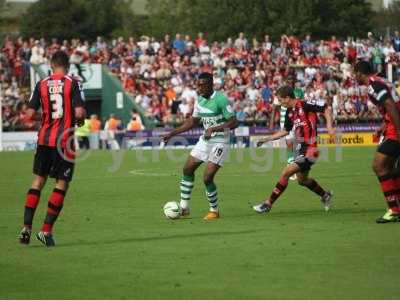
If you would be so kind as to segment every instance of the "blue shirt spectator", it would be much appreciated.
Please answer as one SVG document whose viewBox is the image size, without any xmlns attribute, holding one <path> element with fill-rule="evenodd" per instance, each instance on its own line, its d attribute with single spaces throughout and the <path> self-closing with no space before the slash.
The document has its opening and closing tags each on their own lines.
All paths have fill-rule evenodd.
<svg viewBox="0 0 400 300">
<path fill-rule="evenodd" d="M 265 85 L 262 90 L 261 94 L 264 101 L 265 102 L 269 102 L 272 95 L 272 93 L 270 89 L 267 85 Z"/>
<path fill-rule="evenodd" d="M 174 41 L 173 42 L 173 48 L 177 50 L 181 56 L 184 53 L 185 49 L 185 43 L 183 39 L 182 40 L 180 34 L 176 34 L 176 37 Z"/>
<path fill-rule="evenodd" d="M 396 52 L 400 52 L 400 35 L 398 31 L 395 31 L 395 34 L 393 38 L 393 46 Z"/>
</svg>

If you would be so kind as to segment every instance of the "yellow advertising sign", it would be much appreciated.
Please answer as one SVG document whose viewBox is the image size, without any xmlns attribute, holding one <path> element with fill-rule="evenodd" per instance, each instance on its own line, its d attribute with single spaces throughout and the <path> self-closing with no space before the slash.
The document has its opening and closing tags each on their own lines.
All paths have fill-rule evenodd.
<svg viewBox="0 0 400 300">
<path fill-rule="evenodd" d="M 343 133 L 341 132 L 336 134 L 335 138 L 331 138 L 329 134 L 318 134 L 317 139 L 319 146 L 326 147 L 332 147 L 336 146 L 343 147 L 366 146 L 376 146 L 379 142 L 374 136 L 373 132 L 361 132 Z M 286 147 L 285 138 L 269 143 L 268 144 L 274 148 Z M 254 144 L 261 138 L 266 136 L 250 136 L 250 143 Z M 267 147 L 267 144 L 264 145 Z"/>
<path fill-rule="evenodd" d="M 364 132 L 363 133 L 359 132 L 352 133 L 337 133 L 335 139 L 331 138 L 329 134 L 319 134 L 317 139 L 318 141 L 318 145 L 323 146 L 341 146 L 345 147 L 358 146 L 370 146 L 377 145 L 378 141 L 374 137 L 372 132 L 368 133 Z"/>
</svg>

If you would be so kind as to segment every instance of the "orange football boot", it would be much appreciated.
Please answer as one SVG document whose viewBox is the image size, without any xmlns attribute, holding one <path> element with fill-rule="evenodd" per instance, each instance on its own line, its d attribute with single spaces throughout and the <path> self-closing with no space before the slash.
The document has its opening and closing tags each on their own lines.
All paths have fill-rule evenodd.
<svg viewBox="0 0 400 300">
<path fill-rule="evenodd" d="M 218 211 L 214 212 L 216 211 L 209 211 L 205 217 L 202 219 L 206 221 L 218 219 L 219 217 L 219 213 Z"/>
</svg>

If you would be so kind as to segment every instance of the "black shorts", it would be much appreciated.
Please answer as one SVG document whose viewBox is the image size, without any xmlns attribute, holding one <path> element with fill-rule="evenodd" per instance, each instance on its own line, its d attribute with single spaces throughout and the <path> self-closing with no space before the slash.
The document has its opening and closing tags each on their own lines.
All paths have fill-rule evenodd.
<svg viewBox="0 0 400 300">
<path fill-rule="evenodd" d="M 377 151 L 378 152 L 386 155 L 391 157 L 398 158 L 400 155 L 400 143 L 394 140 L 388 139 L 386 139 L 378 146 Z"/>
<path fill-rule="evenodd" d="M 46 146 L 38 145 L 34 158 L 33 173 L 40 176 L 44 177 L 48 176 L 55 179 L 60 180 L 64 180 L 70 182 L 72 179 L 74 168 L 74 162 L 66 160 L 64 156 L 62 155 L 63 151 L 61 149 L 60 153 L 56 147 L 50 147 Z"/>
<path fill-rule="evenodd" d="M 300 170 L 301 173 L 305 173 L 311 170 L 312 165 L 316 162 L 316 159 L 304 156 L 305 155 L 300 155 L 296 157 L 295 158 L 293 163 L 297 164 L 299 166 Z"/>
</svg>

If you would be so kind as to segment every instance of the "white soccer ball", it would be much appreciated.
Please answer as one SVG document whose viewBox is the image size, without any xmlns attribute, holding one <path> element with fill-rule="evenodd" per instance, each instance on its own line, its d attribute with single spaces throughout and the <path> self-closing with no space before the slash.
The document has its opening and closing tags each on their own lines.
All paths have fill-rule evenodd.
<svg viewBox="0 0 400 300">
<path fill-rule="evenodd" d="M 177 202 L 171 201 L 172 202 L 168 202 L 164 205 L 163 209 L 165 216 L 169 219 L 176 219 L 180 218 L 181 214 L 181 208 L 179 204 Z"/>
</svg>

